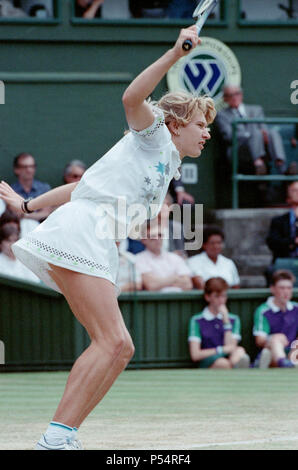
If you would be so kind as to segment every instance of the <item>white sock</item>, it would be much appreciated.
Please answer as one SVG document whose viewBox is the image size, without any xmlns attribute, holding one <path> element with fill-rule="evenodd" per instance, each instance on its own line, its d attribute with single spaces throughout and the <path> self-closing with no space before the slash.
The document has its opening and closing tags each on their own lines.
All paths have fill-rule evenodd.
<svg viewBox="0 0 298 470">
<path fill-rule="evenodd" d="M 53 445 L 57 445 L 61 444 L 70 439 L 72 439 L 72 434 L 73 428 L 63 424 L 63 423 L 56 422 L 52 421 L 49 425 L 45 434 L 45 439 L 49 444 Z"/>
</svg>

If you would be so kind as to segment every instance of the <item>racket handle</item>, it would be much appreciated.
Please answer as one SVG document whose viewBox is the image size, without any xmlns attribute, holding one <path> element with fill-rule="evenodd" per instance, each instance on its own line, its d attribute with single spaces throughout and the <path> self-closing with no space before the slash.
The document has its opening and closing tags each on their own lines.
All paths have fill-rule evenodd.
<svg viewBox="0 0 298 470">
<path fill-rule="evenodd" d="M 185 40 L 182 46 L 183 50 L 185 51 L 189 51 L 193 46 L 192 41 L 188 39 L 186 40 Z"/>
</svg>

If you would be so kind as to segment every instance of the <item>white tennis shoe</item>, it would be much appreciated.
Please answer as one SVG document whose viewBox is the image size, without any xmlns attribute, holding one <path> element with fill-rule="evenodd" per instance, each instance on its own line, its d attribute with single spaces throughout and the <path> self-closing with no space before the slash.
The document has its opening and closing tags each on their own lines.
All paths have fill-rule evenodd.
<svg viewBox="0 0 298 470">
<path fill-rule="evenodd" d="M 84 450 L 80 441 L 75 439 L 71 440 L 70 439 L 61 444 L 57 445 L 52 445 L 47 442 L 44 435 L 42 435 L 39 441 L 36 445 L 34 450 Z"/>
</svg>

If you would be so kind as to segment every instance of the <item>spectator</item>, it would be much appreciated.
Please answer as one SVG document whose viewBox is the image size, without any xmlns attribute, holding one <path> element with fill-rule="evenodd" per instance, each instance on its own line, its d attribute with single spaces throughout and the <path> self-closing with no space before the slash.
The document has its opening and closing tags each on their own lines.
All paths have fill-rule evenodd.
<svg viewBox="0 0 298 470">
<path fill-rule="evenodd" d="M 14 0 L 15 6 L 20 7 L 26 12 L 29 16 L 42 19 L 50 18 L 54 18 L 54 9 L 53 0 Z"/>
<path fill-rule="evenodd" d="M 190 355 L 193 362 L 198 363 L 198 368 L 211 368 L 224 369 L 249 367 L 250 361 L 249 357 L 243 348 L 238 346 L 238 342 L 241 340 L 240 329 L 240 320 L 238 316 L 228 312 L 226 305 L 228 284 L 220 277 L 209 278 L 205 285 L 204 296 L 208 305 L 202 312 L 193 316 L 190 321 L 188 338 Z"/>
<path fill-rule="evenodd" d="M 272 279 L 270 288 L 273 296 L 268 298 L 266 302 L 258 307 L 255 313 L 253 333 L 254 334 L 257 347 L 261 348 L 261 352 L 257 358 L 255 365 L 261 368 L 267 368 L 268 366 L 287 367 L 295 367 L 290 358 L 291 354 L 294 350 L 291 345 L 295 347 L 295 342 L 298 336 L 298 304 L 291 302 L 295 277 L 291 272 L 284 270 L 279 270 L 274 273 Z"/>
<path fill-rule="evenodd" d="M 183 226 L 180 221 L 175 220 L 175 216 L 172 220 L 169 215 L 172 208 L 174 209 L 174 202 L 172 197 L 168 191 L 162 209 L 159 215 L 162 224 L 163 217 L 165 221 L 164 226 L 165 236 L 163 246 L 163 248 L 167 251 L 173 252 L 184 258 L 188 257 L 187 256 L 184 247 L 184 239 Z"/>
<path fill-rule="evenodd" d="M 119 266 L 117 280 L 117 284 L 121 290 L 121 292 L 128 292 L 140 290 L 142 289 L 142 279 L 140 274 L 136 268 L 136 257 L 131 253 L 122 249 L 121 248 L 120 242 L 116 242 L 118 248 L 119 254 Z"/>
<path fill-rule="evenodd" d="M 182 181 L 181 177 L 179 180 L 177 180 L 173 179 L 170 184 L 169 189 L 170 193 L 174 200 L 174 202 L 176 202 L 181 206 L 186 203 L 189 204 L 194 204 L 195 201 L 193 196 L 185 191 Z"/>
<path fill-rule="evenodd" d="M 136 18 L 145 18 L 143 17 L 152 18 L 161 18 L 166 16 L 166 11 L 167 5 L 169 0 L 129 0 L 129 8 L 133 17 Z"/>
<path fill-rule="evenodd" d="M 17 227 L 21 234 L 21 237 L 23 237 L 28 233 L 35 229 L 38 224 L 40 223 L 32 219 L 26 218 L 23 214 L 20 216 L 8 208 L 6 208 L 6 209 L 3 213 L 0 218 L 0 227 L 6 225 L 4 226 L 11 225 Z"/>
<path fill-rule="evenodd" d="M 16 228 L 19 232 L 21 232 L 21 228 L 20 219 L 16 214 L 8 209 L 7 209 L 1 214 L 0 219 L 0 228 L 2 228 L 4 226 L 12 226 Z"/>
<path fill-rule="evenodd" d="M 248 173 L 254 173 L 257 175 L 263 175 L 268 172 L 267 163 L 268 158 L 273 161 L 280 173 L 285 173 L 287 169 L 286 157 L 281 137 L 277 131 L 268 129 L 266 125 L 262 124 L 246 124 L 245 123 L 237 125 L 239 172 Z M 243 118 L 245 119 L 264 118 L 264 112 L 261 106 L 257 105 L 247 105 L 243 103 L 243 92 L 241 88 L 237 86 L 227 86 L 224 90 L 224 101 L 227 103 L 228 107 L 218 113 L 215 122 L 226 151 L 227 160 L 231 161 L 232 157 L 232 124 L 234 120 Z"/>
<path fill-rule="evenodd" d="M 162 251 L 163 240 L 162 239 L 163 233 L 160 227 L 158 229 L 154 228 L 150 229 L 150 223 L 148 223 L 146 233 L 147 238 L 142 239 L 142 243 L 146 246 L 146 250 L 136 255 L 136 266 L 142 275 L 143 289 L 151 291 L 159 291 L 163 292 L 191 290 L 192 286 L 190 271 L 185 262 L 182 258 L 174 253 L 166 252 Z"/>
<path fill-rule="evenodd" d="M 81 179 L 83 175 L 86 170 L 86 166 L 85 163 L 79 160 L 72 160 L 65 166 L 63 174 L 63 182 L 66 184 L 77 182 Z"/>
<path fill-rule="evenodd" d="M 12 0 L 0 0 L 0 17 L 15 18 L 25 18 L 28 16 L 25 11 L 24 11 L 20 8 L 16 8 L 14 5 Z"/>
<path fill-rule="evenodd" d="M 287 189 L 287 199 L 286 201 L 290 208 L 289 212 L 281 216 L 274 217 L 272 220 L 268 236 L 266 240 L 267 244 L 273 255 L 273 263 L 278 258 L 294 258 L 298 257 L 298 181 L 289 182 Z"/>
<path fill-rule="evenodd" d="M 81 17 L 85 19 L 101 18 L 101 6 L 104 2 L 104 0 L 76 0 L 75 7 L 75 16 L 77 17 Z"/>
<path fill-rule="evenodd" d="M 18 228 L 10 224 L 1 227 L 0 230 L 0 276 L 11 276 L 22 280 L 34 282 L 40 282 L 36 275 L 32 272 L 22 263 L 17 259 L 15 257 L 11 249 L 12 244 L 16 242 L 19 238 L 19 232 Z"/>
<path fill-rule="evenodd" d="M 30 9 L 30 16 L 44 19 L 47 18 L 51 17 L 45 5 L 39 4 L 34 4 Z"/>
<path fill-rule="evenodd" d="M 163 237 L 162 250 L 165 251 L 173 252 L 186 259 L 186 254 L 184 248 L 184 241 L 183 228 L 182 224 L 175 220 L 170 219 L 170 212 L 173 202 L 173 200 L 170 194 L 171 193 L 167 193 L 165 200 L 157 217 L 155 220 L 151 221 L 152 226 L 156 225 L 162 229 L 163 233 Z M 139 240 L 128 238 L 128 251 L 134 254 L 137 254 L 145 250 L 144 244 Z"/>
<path fill-rule="evenodd" d="M 203 252 L 188 259 L 188 266 L 192 272 L 194 288 L 203 289 L 206 281 L 213 277 L 222 277 L 228 284 L 232 288 L 239 288 L 240 284 L 240 278 L 235 263 L 230 259 L 222 255 L 224 236 L 223 232 L 218 227 L 208 227 L 204 229 L 203 236 Z"/>
<path fill-rule="evenodd" d="M 17 176 L 18 181 L 11 185 L 12 189 L 21 196 L 26 199 L 30 198 L 34 198 L 50 190 L 51 188 L 49 184 L 41 182 L 38 180 L 34 179 L 35 174 L 36 170 L 36 163 L 34 158 L 31 154 L 27 153 L 22 153 L 15 157 L 13 165 L 15 175 Z M 25 217 L 39 221 L 39 222 L 43 220 L 48 216 L 51 211 L 51 208 L 38 211 L 31 214 L 26 214 Z"/>
</svg>

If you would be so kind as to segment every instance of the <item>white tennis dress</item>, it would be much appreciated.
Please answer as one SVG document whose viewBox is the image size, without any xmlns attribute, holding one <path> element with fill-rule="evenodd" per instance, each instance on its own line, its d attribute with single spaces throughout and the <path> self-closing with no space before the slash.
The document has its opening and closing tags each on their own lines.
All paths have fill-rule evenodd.
<svg viewBox="0 0 298 470">
<path fill-rule="evenodd" d="M 160 210 L 172 178 L 178 179 L 180 175 L 178 169 L 181 164 L 179 153 L 172 141 L 170 132 L 165 124 L 162 111 L 156 107 L 152 107 L 155 117 L 154 123 L 148 128 L 139 132 L 133 130 L 125 136 L 108 152 L 86 171 L 71 196 L 71 201 L 59 207 L 38 227 L 14 244 L 12 248 L 15 255 L 48 286 L 59 292 L 59 288 L 48 273 L 50 269 L 49 263 L 82 273 L 107 279 L 116 285 L 118 266 L 118 251 L 115 241 L 127 237 L 136 223 L 143 223 L 146 219 L 155 217 Z"/>
</svg>

